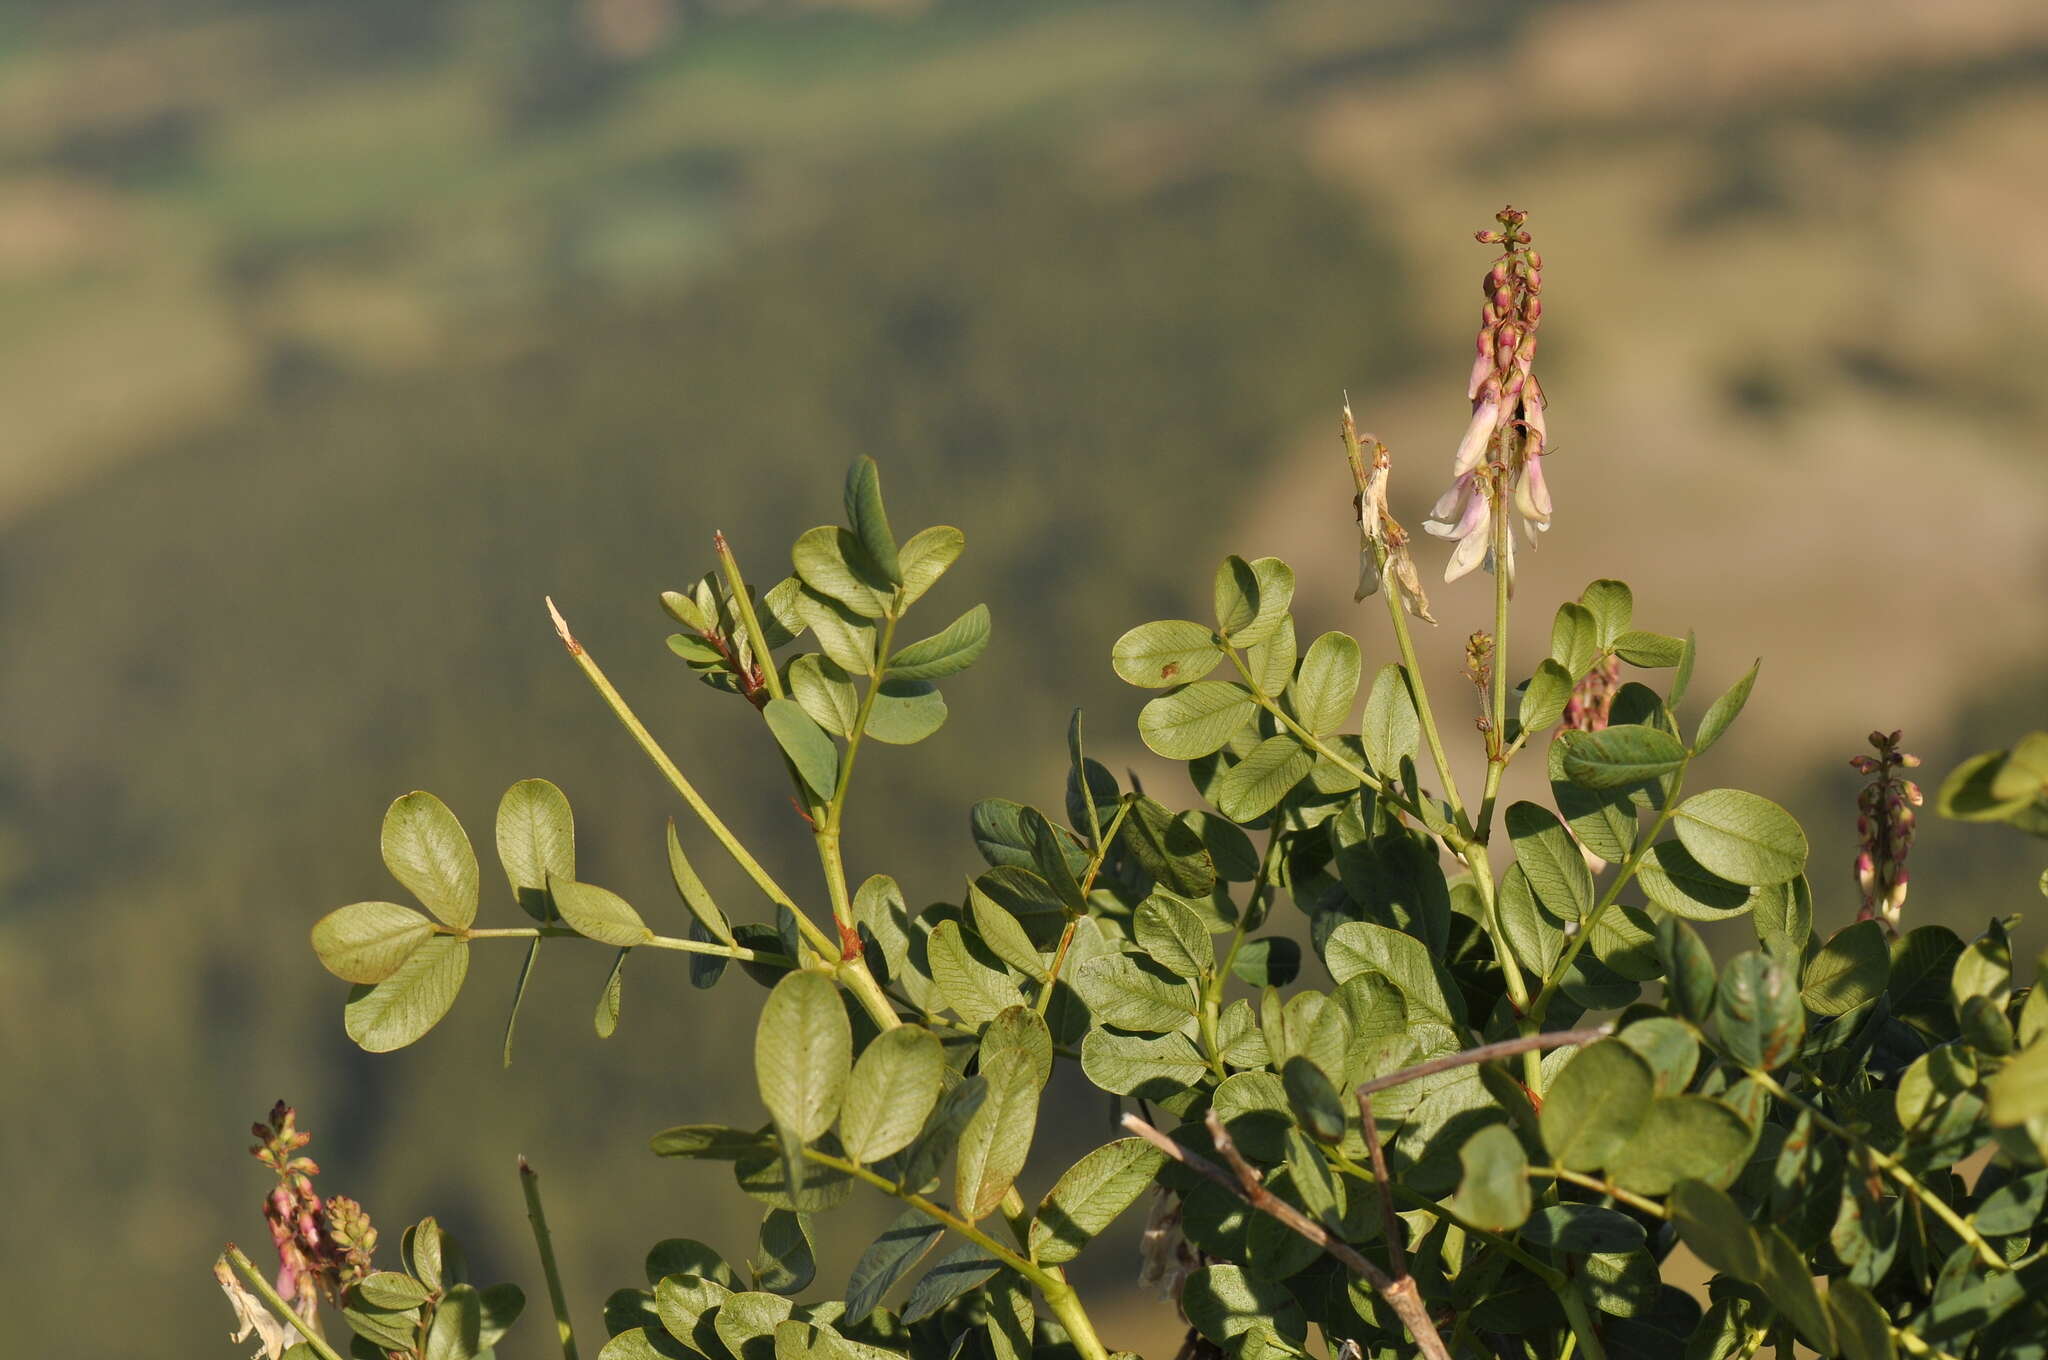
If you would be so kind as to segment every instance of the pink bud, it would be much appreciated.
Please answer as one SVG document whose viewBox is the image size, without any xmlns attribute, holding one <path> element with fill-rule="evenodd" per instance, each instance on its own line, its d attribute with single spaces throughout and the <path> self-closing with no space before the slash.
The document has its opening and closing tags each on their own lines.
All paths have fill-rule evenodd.
<svg viewBox="0 0 2048 1360">
<path fill-rule="evenodd" d="M 1509 289 L 1501 288 L 1492 294 L 1491 303 L 1501 315 L 1505 315 L 1513 308 L 1513 295 Z"/>
<path fill-rule="evenodd" d="M 1525 322 L 1532 328 L 1540 321 L 1542 306 L 1540 297 L 1531 296 L 1525 300 L 1522 311 Z"/>
<path fill-rule="evenodd" d="M 1540 270 L 1542 266 L 1542 259 L 1539 251 L 1531 250 L 1526 253 L 1525 258 L 1532 269 Z"/>
<path fill-rule="evenodd" d="M 1468 385 L 1468 400 L 1476 398 L 1481 387 L 1487 379 L 1494 371 L 1491 353 L 1483 344 L 1484 336 L 1482 332 L 1482 346 L 1473 364 Z"/>
</svg>

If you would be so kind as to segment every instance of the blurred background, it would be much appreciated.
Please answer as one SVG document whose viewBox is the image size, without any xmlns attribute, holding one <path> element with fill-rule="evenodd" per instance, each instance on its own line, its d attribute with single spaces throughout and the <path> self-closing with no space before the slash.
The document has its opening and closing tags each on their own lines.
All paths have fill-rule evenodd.
<svg viewBox="0 0 2048 1360">
<path fill-rule="evenodd" d="M 702 572 L 717 527 L 763 581 L 783 574 L 794 535 L 836 516 L 846 461 L 877 456 L 898 530 L 955 522 L 970 548 L 933 601 L 934 623 L 987 598 L 997 637 L 933 741 L 863 759 L 850 867 L 895 872 L 915 903 L 954 895 L 975 863 L 965 810 L 990 794 L 1058 806 L 1066 713 L 1085 705 L 1093 751 L 1181 801 L 1186 781 L 1144 758 L 1107 649 L 1132 622 L 1204 611 L 1220 554 L 1284 553 L 1300 572 L 1303 628 L 1353 627 L 1375 665 L 1392 652 L 1380 606 L 1351 604 L 1356 542 L 1335 422 L 1341 390 L 1396 454 L 1396 512 L 1413 525 L 1439 489 L 1458 433 L 1484 251 L 1469 238 L 1505 200 L 1527 209 L 1543 255 L 1556 529 L 1524 566 L 1515 675 L 1541 655 L 1552 607 L 1600 574 L 1631 580 L 1642 627 L 1699 632 L 1703 697 L 1764 656 L 1761 685 L 1709 777 L 1777 796 L 1808 822 L 1822 931 L 1852 918 L 1853 755 L 1872 726 L 1902 727 L 1932 776 L 2048 717 L 2048 403 L 2040 377 L 2048 150 L 2048 9 L 2031 0 L 1544 4 L 669 0 L 20 0 L 0 12 L 0 1175 L 0 1296 L 16 1354 L 228 1355 L 229 1314 L 207 1272 L 222 1240 L 265 1241 L 245 1127 L 281 1095 L 298 1104 L 328 1190 L 362 1198 L 388 1234 L 429 1211 L 470 1242 L 482 1275 L 540 1287 L 512 1169 L 522 1151 L 542 1169 L 588 1354 L 602 1301 L 660 1236 L 696 1235 L 743 1260 L 758 1216 L 718 1167 L 651 1162 L 646 1135 L 680 1119 L 753 1120 L 751 983 L 696 994 L 664 959 L 632 960 L 617 1037 L 590 1031 L 609 951 L 552 946 L 540 962 L 509 1072 L 498 1065 L 501 1017 L 521 950 L 482 947 L 455 1015 L 413 1050 L 369 1059 L 342 1035 L 343 985 L 317 969 L 305 931 L 334 905 L 396 894 L 376 855 L 384 804 L 415 786 L 446 797 L 486 856 L 498 793 L 531 774 L 562 784 L 578 808 L 582 872 L 676 925 L 660 844 L 675 802 L 563 657 L 540 604 L 544 592 L 780 877 L 816 888 L 761 728 L 668 655 L 656 594 Z M 1975 932 L 1989 914 L 2035 906 L 2039 846 L 1928 820 L 1907 915 Z M 1078 1263 L 1115 1343 L 1170 1354 L 1166 1306 L 1134 1294 L 1128 1230 Z M 1442 686 L 1491 594 L 1478 578 L 1435 592 Z M 829 1226 L 820 1287 L 834 1292 L 882 1205 L 861 1198 Z M 1107 1116 L 1073 1090 L 1045 1136 L 1069 1152 L 1108 1137 Z M 759 907 L 701 834 L 689 842 L 735 916 Z M 550 1353 L 538 1315 L 500 1347 L 509 1360 Z"/>
</svg>

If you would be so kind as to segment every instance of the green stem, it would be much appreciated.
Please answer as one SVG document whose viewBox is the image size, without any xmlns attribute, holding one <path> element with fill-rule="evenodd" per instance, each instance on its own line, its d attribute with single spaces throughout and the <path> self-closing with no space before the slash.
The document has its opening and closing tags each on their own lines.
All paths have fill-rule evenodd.
<svg viewBox="0 0 2048 1360">
<path fill-rule="evenodd" d="M 1269 840 L 1243 910 L 1239 913 L 1221 964 L 1212 972 L 1203 988 L 1199 1028 L 1205 1057 L 1219 1082 L 1229 1075 L 1221 1054 L 1219 1025 L 1223 992 L 1249 929 L 1259 920 L 1262 902 L 1270 887 L 1282 844 L 1280 828 L 1276 825 L 1269 836 Z"/>
<path fill-rule="evenodd" d="M 1506 740 L 1507 644 L 1511 585 L 1507 566 L 1512 530 L 1509 520 L 1506 478 L 1504 474 L 1491 479 L 1487 493 L 1492 501 L 1491 537 L 1495 586 L 1495 617 L 1487 773 L 1479 818 L 1473 832 L 1482 842 L 1489 837 L 1491 822 L 1507 760 Z"/>
<path fill-rule="evenodd" d="M 538 1175 L 522 1155 L 517 1164 L 529 1218 L 542 1266 L 555 1319 L 559 1344 L 565 1360 L 578 1360 L 578 1353 L 559 1269 L 539 1192 Z"/>
<path fill-rule="evenodd" d="M 1574 1284 L 1567 1282 L 1566 1286 L 1556 1291 L 1580 1351 L 1586 1360 L 1606 1360 L 1606 1353 L 1582 1293 Z"/>
<path fill-rule="evenodd" d="M 1833 1136 L 1854 1146 L 1975 1251 L 1978 1256 L 1990 1269 L 2003 1272 L 2014 1268 L 1970 1223 L 1927 1187 L 1901 1163 L 1830 1117 L 1818 1106 L 1792 1093 L 1766 1071 L 1748 1070 L 1749 1077 L 1776 1097 L 1807 1112 L 1818 1126 Z"/>
<path fill-rule="evenodd" d="M 655 935 L 634 946 L 726 957 L 740 962 L 754 962 L 792 968 L 798 966 L 797 961 L 777 953 L 684 938 Z M 587 938 L 569 927 L 545 926 L 521 928 L 472 928 L 439 932 L 457 935 L 466 940 L 488 939 Z"/>
<path fill-rule="evenodd" d="M 734 860 L 772 902 L 789 910 L 812 947 L 828 958 L 837 957 L 837 948 L 725 825 L 647 729 L 594 660 L 572 634 L 567 623 L 551 599 L 546 602 L 562 642 L 594 688 L 641 748 Z"/>
<path fill-rule="evenodd" d="M 1418 803 L 1409 800 L 1399 788 L 1354 762 L 1339 748 L 1331 745 L 1296 721 L 1273 697 L 1267 695 L 1260 689 L 1235 647 L 1226 647 L 1226 652 L 1258 704 L 1306 745 L 1384 800 L 1428 826 L 1433 819 L 1426 817 Z M 1469 840 L 1453 827 L 1449 832 L 1438 833 L 1453 853 L 1462 854 Z"/>
<path fill-rule="evenodd" d="M 1446 800 L 1458 822 L 1469 832 L 1472 828 L 1459 794 L 1456 782 L 1427 693 L 1426 685 L 1403 608 L 1394 590 L 1383 590 L 1417 715 L 1435 766 L 1443 783 Z"/>
<path fill-rule="evenodd" d="M 1040 1265 L 1001 1243 L 974 1224 L 933 1201 L 853 1161 L 806 1146 L 802 1151 L 806 1159 L 871 1185 L 931 1218 L 980 1248 L 1027 1279 L 1038 1289 L 1069 1333 L 1071 1340 L 1086 1360 L 1108 1360 L 1108 1353 L 1096 1336 L 1093 1326 L 1060 1269 Z M 1014 1189 L 1005 1200 L 1005 1212 L 1012 1199 L 1022 1204 Z"/>
<path fill-rule="evenodd" d="M 760 625 L 738 564 L 722 532 L 714 532 L 714 547 L 725 575 L 734 607 L 746 632 L 754 664 L 761 668 L 765 685 L 772 699 L 785 697 L 780 676 Z"/>
<path fill-rule="evenodd" d="M 1099 831 L 1090 861 L 1078 886 L 1084 901 L 1092 889 L 1095 881 L 1131 805 L 1127 798 L 1121 802 L 1107 829 Z M 1036 999 L 1035 1010 L 1042 1016 L 1047 1013 L 1055 985 L 1061 976 L 1078 922 L 1078 916 L 1068 920 L 1057 945 L 1052 963 Z M 1093 814 L 1091 802 L 1091 822 Z"/>
<path fill-rule="evenodd" d="M 848 745 L 840 764 L 838 777 L 832 797 L 826 810 L 827 825 L 834 831 L 838 830 L 855 763 L 873 707 L 891 658 L 893 638 L 898 619 L 893 614 L 884 620 L 876 654 L 874 672 L 864 693 L 848 738 Z"/>
<path fill-rule="evenodd" d="M 1665 1207 L 1599 1177 L 1554 1166 L 1533 1165 L 1527 1168 L 1527 1174 L 1533 1177 L 1539 1176 L 1567 1182 L 1595 1191 L 1660 1219 L 1670 1217 Z"/>
<path fill-rule="evenodd" d="M 338 1354 L 312 1326 L 287 1304 L 238 1247 L 231 1243 L 225 1246 L 224 1254 L 243 1282 L 261 1298 L 273 1314 L 293 1328 L 322 1360 L 342 1360 Z"/>
</svg>

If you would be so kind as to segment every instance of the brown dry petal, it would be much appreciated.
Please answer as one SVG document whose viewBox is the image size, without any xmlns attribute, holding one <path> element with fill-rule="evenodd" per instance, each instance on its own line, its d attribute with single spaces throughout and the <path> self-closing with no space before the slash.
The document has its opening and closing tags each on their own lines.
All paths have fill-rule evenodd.
<svg viewBox="0 0 2048 1360">
<path fill-rule="evenodd" d="M 230 1341 L 241 1342 L 254 1333 L 259 1342 L 259 1349 L 252 1354 L 265 1360 L 277 1360 L 292 1343 L 293 1330 L 270 1312 L 261 1299 L 248 1291 L 235 1276 L 226 1258 L 222 1256 L 216 1263 L 214 1274 L 238 1319 L 238 1329 L 231 1334 Z"/>
</svg>

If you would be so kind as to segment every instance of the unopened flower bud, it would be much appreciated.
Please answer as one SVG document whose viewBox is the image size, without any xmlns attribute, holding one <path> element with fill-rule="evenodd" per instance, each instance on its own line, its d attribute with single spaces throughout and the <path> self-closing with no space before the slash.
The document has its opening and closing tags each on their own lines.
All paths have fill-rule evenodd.
<svg viewBox="0 0 2048 1360">
<path fill-rule="evenodd" d="M 1474 233 L 1475 240 L 1479 243 L 1489 245 L 1502 243 L 1505 239 L 1501 232 L 1489 230 L 1481 230 Z"/>
<path fill-rule="evenodd" d="M 1542 269 L 1542 258 L 1539 252 L 1533 249 L 1525 252 L 1525 258 L 1532 269 L 1538 270 Z"/>
<path fill-rule="evenodd" d="M 1482 333 L 1482 344 L 1480 350 L 1473 363 L 1468 384 L 1468 400 L 1476 399 L 1481 387 L 1494 371 L 1492 352 L 1483 343 L 1484 337 Z"/>
<path fill-rule="evenodd" d="M 1505 259 L 1496 262 L 1489 271 L 1482 285 L 1482 293 L 1490 295 L 1508 286 L 1510 275 L 1509 265 Z"/>
<path fill-rule="evenodd" d="M 1526 299 L 1522 308 L 1522 315 L 1526 324 L 1532 328 L 1537 325 L 1540 320 L 1542 311 L 1542 303 L 1540 297 L 1532 295 Z"/>
</svg>

